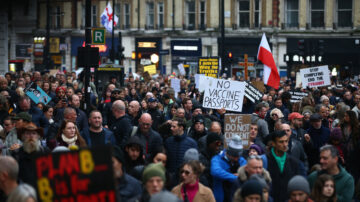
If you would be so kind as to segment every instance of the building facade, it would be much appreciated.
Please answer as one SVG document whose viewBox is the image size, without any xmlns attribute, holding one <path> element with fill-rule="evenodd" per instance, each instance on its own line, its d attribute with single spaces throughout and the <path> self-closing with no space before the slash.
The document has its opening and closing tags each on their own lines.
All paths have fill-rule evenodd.
<svg viewBox="0 0 360 202">
<path fill-rule="evenodd" d="M 352 73 L 357 73 L 360 66 L 360 51 L 359 47 L 360 33 L 360 1 L 354 0 L 224 0 L 225 52 L 232 55 L 232 60 L 226 64 L 228 68 L 228 74 L 241 76 L 243 67 L 238 64 L 243 61 L 244 54 L 248 54 L 249 62 L 253 62 L 254 66 L 250 68 L 250 76 L 262 76 L 262 66 L 256 62 L 256 56 L 262 33 L 266 33 L 277 65 L 283 75 L 292 70 L 297 71 L 302 67 L 328 64 L 332 68 L 352 70 L 345 72 Z M 122 32 L 122 44 L 125 48 L 124 72 L 137 71 L 151 62 L 149 57 L 154 54 L 161 56 L 156 68 L 161 72 L 165 73 L 178 72 L 177 65 L 182 63 L 188 68 L 187 72 L 194 74 L 197 70 L 197 57 L 218 56 L 220 45 L 220 27 L 221 23 L 220 14 L 220 0 L 115 0 L 115 13 L 119 18 L 119 22 L 115 28 L 115 50 L 118 45 L 118 32 Z M 71 71 L 76 68 L 77 47 L 84 44 L 85 28 L 85 0 L 50 0 L 50 18 L 46 18 L 46 0 L 34 0 L 36 4 L 36 27 L 30 31 L 33 37 L 38 37 L 42 38 L 45 34 L 46 22 L 50 20 L 51 38 L 50 53 L 56 67 L 63 67 Z M 91 13 L 91 27 L 101 27 L 100 16 L 109 1 L 103 0 L 92 0 Z M 111 33 L 107 33 L 105 46 L 100 47 L 101 63 L 107 62 L 112 44 L 111 39 Z M 10 53 L 19 42 L 10 38 Z M 10 54 L 9 59 L 15 61 L 14 55 Z M 32 60 L 36 62 L 36 56 L 31 56 Z"/>
</svg>

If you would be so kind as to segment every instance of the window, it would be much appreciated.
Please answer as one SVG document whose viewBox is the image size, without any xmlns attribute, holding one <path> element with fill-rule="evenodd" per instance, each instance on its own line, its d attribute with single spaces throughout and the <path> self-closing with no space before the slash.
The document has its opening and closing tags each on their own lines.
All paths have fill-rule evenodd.
<svg viewBox="0 0 360 202">
<path fill-rule="evenodd" d="M 298 23 L 299 9 L 299 0 L 288 0 L 286 1 L 285 10 L 285 23 L 286 27 L 290 28 L 291 27 L 298 27 Z"/>
<path fill-rule="evenodd" d="M 200 21 L 199 25 L 200 27 L 198 28 L 202 29 L 205 29 L 206 27 L 206 2 L 204 1 L 200 1 L 199 12 L 199 23 Z"/>
<path fill-rule="evenodd" d="M 261 23 L 260 20 L 261 19 L 260 14 L 260 7 L 261 3 L 260 1 L 262 0 L 255 0 L 254 4 L 255 2 L 254 18 L 254 26 L 255 28 L 259 28 Z"/>
<path fill-rule="evenodd" d="M 146 25 L 147 29 L 154 29 L 154 3 L 152 2 L 147 2 L 146 7 Z"/>
<path fill-rule="evenodd" d="M 124 5 L 124 27 L 125 29 L 129 29 L 130 27 L 130 4 L 126 3 Z"/>
<path fill-rule="evenodd" d="M 118 22 L 116 26 L 114 26 L 120 28 L 121 26 L 121 18 L 120 20 L 121 14 L 120 16 L 121 12 L 121 5 L 119 4 L 115 4 L 115 10 L 114 8 L 115 14 L 118 18 Z"/>
<path fill-rule="evenodd" d="M 158 3 L 158 7 L 157 11 L 158 15 L 157 22 L 158 20 L 158 28 L 163 28 L 164 26 L 164 4 L 165 3 L 162 2 Z"/>
<path fill-rule="evenodd" d="M 92 5 L 91 8 L 91 26 L 93 27 L 97 27 L 97 7 L 96 5 Z"/>
<path fill-rule="evenodd" d="M 86 13 L 85 6 L 83 3 L 82 8 L 82 27 L 85 27 L 85 17 Z"/>
<path fill-rule="evenodd" d="M 239 0 L 239 12 L 238 10 L 239 16 L 238 14 L 239 20 L 239 27 L 249 27 L 249 23 L 250 7 L 250 1 L 248 0 Z"/>
<path fill-rule="evenodd" d="M 311 5 L 310 3 L 311 9 L 311 26 L 314 27 L 324 27 L 324 0 L 311 0 Z"/>
<path fill-rule="evenodd" d="M 339 28 L 340 27 L 352 27 L 352 0 L 338 0 L 338 4 L 337 5 L 338 11 L 337 15 L 338 19 L 337 19 Z"/>
<path fill-rule="evenodd" d="M 187 1 L 186 4 L 186 21 L 187 29 L 192 30 L 196 29 L 195 28 L 195 1 Z"/>
<path fill-rule="evenodd" d="M 57 6 L 50 8 L 50 27 L 53 29 L 60 29 L 61 27 L 61 11 L 60 6 Z"/>
</svg>

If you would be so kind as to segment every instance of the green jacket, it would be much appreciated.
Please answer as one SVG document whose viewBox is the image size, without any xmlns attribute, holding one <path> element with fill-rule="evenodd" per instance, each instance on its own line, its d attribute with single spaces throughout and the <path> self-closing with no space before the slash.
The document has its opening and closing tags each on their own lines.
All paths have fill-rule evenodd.
<svg viewBox="0 0 360 202">
<path fill-rule="evenodd" d="M 354 192 L 354 180 L 352 176 L 341 166 L 339 165 L 340 172 L 336 175 L 332 176 L 335 182 L 336 191 L 337 195 L 337 201 L 340 202 L 349 202 L 353 198 Z M 318 176 L 322 174 L 326 174 L 326 171 L 314 171 L 307 177 L 310 185 L 311 190 Z"/>
</svg>

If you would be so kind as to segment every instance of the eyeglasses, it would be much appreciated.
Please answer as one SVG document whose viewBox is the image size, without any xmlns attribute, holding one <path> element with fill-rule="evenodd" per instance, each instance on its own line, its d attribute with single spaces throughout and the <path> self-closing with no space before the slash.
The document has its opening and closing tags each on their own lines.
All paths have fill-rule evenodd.
<svg viewBox="0 0 360 202">
<path fill-rule="evenodd" d="M 185 173 L 185 175 L 188 175 L 192 172 L 185 170 L 181 170 L 180 172 L 181 174 Z"/>
</svg>

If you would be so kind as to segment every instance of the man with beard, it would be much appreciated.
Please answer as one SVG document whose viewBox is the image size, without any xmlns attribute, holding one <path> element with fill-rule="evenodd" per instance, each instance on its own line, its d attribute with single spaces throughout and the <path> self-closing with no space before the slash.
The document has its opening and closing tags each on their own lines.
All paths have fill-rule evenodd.
<svg viewBox="0 0 360 202">
<path fill-rule="evenodd" d="M 33 157 L 38 153 L 45 153 L 49 151 L 41 146 L 40 139 L 43 135 L 43 128 L 38 128 L 35 124 L 31 122 L 23 127 L 24 128 L 19 129 L 18 134 L 18 138 L 22 140 L 23 146 L 16 153 L 12 154 L 19 164 L 19 180 L 26 183 L 33 183 L 36 179 L 36 171 L 33 167 Z"/>
<path fill-rule="evenodd" d="M 31 122 L 31 115 L 25 112 L 20 112 L 22 113 L 18 113 L 15 117 L 11 118 L 15 121 L 15 127 L 12 129 L 10 131 L 6 138 L 4 143 L 7 148 L 6 148 L 5 152 L 8 154 L 13 151 L 21 147 L 22 143 L 18 137 L 18 133 L 17 131 L 25 125 Z"/>
<path fill-rule="evenodd" d="M 102 124 L 102 117 L 101 112 L 97 110 L 94 110 L 90 113 L 89 122 L 90 127 L 81 131 L 81 135 L 85 140 L 87 144 L 89 147 L 103 145 L 108 144 L 115 145 L 115 138 L 113 132 L 108 129 L 103 127 Z"/>
</svg>

